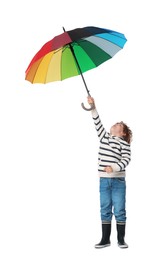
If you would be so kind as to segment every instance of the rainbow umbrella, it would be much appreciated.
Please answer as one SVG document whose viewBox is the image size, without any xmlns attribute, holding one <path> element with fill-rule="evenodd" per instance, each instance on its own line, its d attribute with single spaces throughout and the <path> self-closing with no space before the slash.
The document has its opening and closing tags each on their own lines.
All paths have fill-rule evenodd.
<svg viewBox="0 0 161 260">
<path fill-rule="evenodd" d="M 90 93 L 84 78 L 83 73 L 91 69 L 95 68 L 104 62 L 110 59 L 119 51 L 123 48 L 127 40 L 123 34 L 118 32 L 107 29 L 95 27 L 90 26 L 90 27 L 79 28 L 72 30 L 66 32 L 63 26 L 64 32 L 46 43 L 42 47 L 36 54 L 31 61 L 26 71 L 26 75 L 25 79 L 33 83 L 45 83 L 62 80 L 69 78 L 74 76 L 81 75 L 83 81 L 88 95 L 90 96 Z M 82 107 L 87 110 L 90 110 L 94 107 L 88 108 L 90 109 L 85 108 L 82 102 Z"/>
</svg>

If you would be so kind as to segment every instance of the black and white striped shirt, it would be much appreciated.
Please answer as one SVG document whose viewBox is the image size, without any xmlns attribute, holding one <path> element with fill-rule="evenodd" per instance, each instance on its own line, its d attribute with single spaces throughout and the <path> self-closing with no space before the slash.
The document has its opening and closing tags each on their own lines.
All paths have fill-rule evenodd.
<svg viewBox="0 0 161 260">
<path fill-rule="evenodd" d="M 110 177 L 108 178 L 115 177 L 125 177 L 125 170 L 131 159 L 131 153 L 130 144 L 129 144 L 122 138 L 110 135 L 105 129 L 102 124 L 100 118 L 96 109 L 92 110 L 92 115 L 100 142 L 99 152 L 98 157 L 98 168 L 99 176 L 102 177 Z M 111 166 L 114 172 L 110 173 L 106 173 L 103 169 L 107 166 Z"/>
</svg>

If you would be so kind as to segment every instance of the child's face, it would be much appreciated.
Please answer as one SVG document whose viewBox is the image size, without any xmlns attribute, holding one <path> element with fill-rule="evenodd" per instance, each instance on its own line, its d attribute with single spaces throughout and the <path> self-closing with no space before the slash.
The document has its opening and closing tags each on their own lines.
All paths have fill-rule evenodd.
<svg viewBox="0 0 161 260">
<path fill-rule="evenodd" d="M 123 124 L 119 123 L 117 123 L 113 125 L 110 130 L 110 134 L 118 137 L 122 137 L 126 134 L 123 132 Z"/>
</svg>

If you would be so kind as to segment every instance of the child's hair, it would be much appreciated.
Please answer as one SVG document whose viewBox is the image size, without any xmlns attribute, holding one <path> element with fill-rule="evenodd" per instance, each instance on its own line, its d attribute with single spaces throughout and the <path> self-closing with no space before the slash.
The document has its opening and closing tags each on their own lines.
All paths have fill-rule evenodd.
<svg viewBox="0 0 161 260">
<path fill-rule="evenodd" d="M 123 135 L 123 138 L 126 142 L 130 144 L 131 143 L 133 134 L 130 128 L 122 121 L 120 122 L 123 126 L 123 131 L 125 135 L 124 137 Z"/>
</svg>

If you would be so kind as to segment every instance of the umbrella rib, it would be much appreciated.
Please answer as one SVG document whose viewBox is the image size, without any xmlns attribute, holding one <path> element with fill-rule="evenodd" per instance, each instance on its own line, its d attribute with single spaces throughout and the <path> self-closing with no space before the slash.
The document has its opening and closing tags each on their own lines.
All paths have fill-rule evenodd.
<svg viewBox="0 0 161 260">
<path fill-rule="evenodd" d="M 97 35 L 94 35 L 80 39 L 80 42 L 82 42 L 86 40 L 88 41 L 88 38 L 93 37 L 93 36 L 99 38 L 104 39 L 104 40 L 113 44 L 116 46 L 118 46 L 122 49 L 124 47 L 121 47 L 117 44 L 108 39 L 108 40 L 104 38 L 100 37 Z M 118 37 L 121 39 L 124 39 L 120 37 Z M 77 41 L 77 43 L 78 43 L 78 42 Z"/>
<path fill-rule="evenodd" d="M 48 68 L 50 64 L 53 56 L 54 55 L 54 51 L 52 55 L 50 58 L 50 60 L 48 66 Z M 48 82 L 47 81 L 46 82 L 48 73 L 46 73 L 45 79 L 44 83 Z"/>
<path fill-rule="evenodd" d="M 79 46 L 79 47 L 83 49 L 83 50 L 89 58 L 94 64 L 96 66 L 95 62 L 94 62 L 88 54 L 86 50 L 77 42 L 78 43 L 74 43 L 74 44 Z M 82 42 L 84 41 L 83 39 Z M 85 38 L 84 37 L 84 39 L 85 39 Z"/>
<path fill-rule="evenodd" d="M 109 42 L 115 45 L 116 46 L 117 46 L 119 45 L 115 43 L 110 40 L 108 40 L 104 38 L 97 36 L 99 35 L 94 35 L 95 37 L 104 39 L 105 40 L 108 42 Z M 119 37 L 122 39 L 124 38 Z M 124 47 L 119 47 L 122 48 Z M 89 38 L 89 37 L 88 36 L 88 38 Z"/>
<path fill-rule="evenodd" d="M 81 48 L 83 49 L 83 50 L 92 62 L 97 68 L 98 66 L 92 59 L 88 54 L 86 50 L 80 45 L 79 45 L 78 41 L 77 43 L 74 44 L 77 45 Z M 103 51 L 98 45 L 97 48 L 98 48 L 102 51 Z M 94 45 L 91 41 L 90 43 L 93 45 Z M 86 40 L 85 39 L 85 41 L 86 41 Z M 88 41 L 87 40 L 87 42 L 88 42 Z"/>
<path fill-rule="evenodd" d="M 59 49 L 55 50 L 54 49 L 52 56 L 51 55 L 50 60 L 48 66 L 49 67 L 52 59 L 55 54 L 59 52 L 62 48 Z M 48 73 L 46 73 L 45 82 L 46 83 L 47 83 L 47 79 Z"/>
<path fill-rule="evenodd" d="M 41 60 L 36 70 L 35 70 L 34 76 L 33 76 L 32 84 L 34 82 L 34 79 L 35 79 L 37 72 L 42 62 L 43 62 L 43 59 L 44 57 L 41 58 L 38 61 Z M 51 51 L 51 52 L 53 52 L 53 55 L 51 57 L 49 62 L 50 65 L 53 56 L 55 53 L 59 52 L 61 50 L 61 48 L 56 50 L 56 51 L 54 51 L 55 52 Z M 45 77 L 44 83 L 47 83 L 46 80 L 47 79 L 47 72 Z M 49 52 L 50 53 L 50 52 Z"/>
<path fill-rule="evenodd" d="M 36 76 L 37 71 L 39 67 L 39 65 L 35 71 L 32 82 L 33 83 Z M 43 58 L 41 58 L 41 62 L 38 64 L 40 65 L 42 61 Z"/>
</svg>

